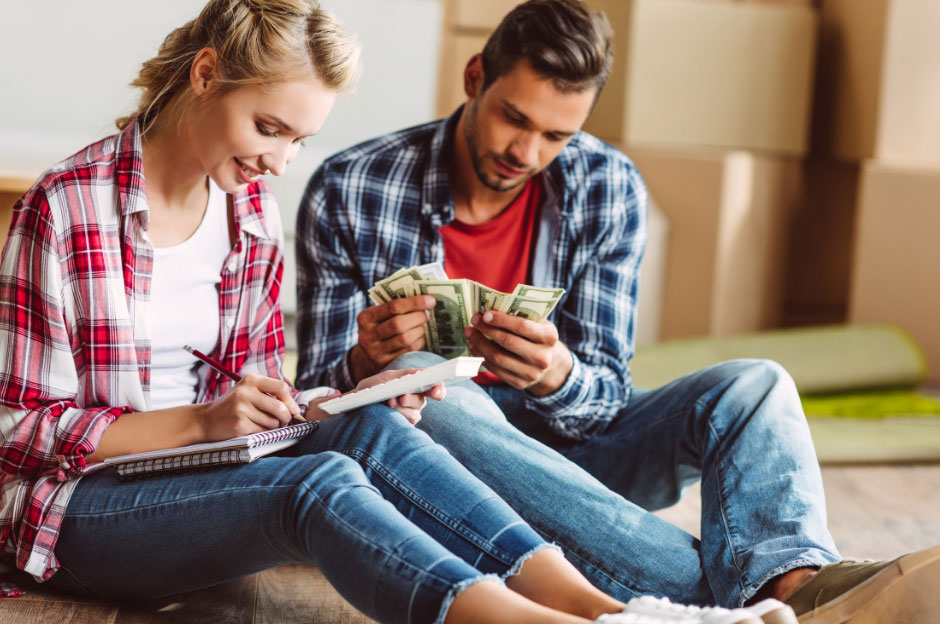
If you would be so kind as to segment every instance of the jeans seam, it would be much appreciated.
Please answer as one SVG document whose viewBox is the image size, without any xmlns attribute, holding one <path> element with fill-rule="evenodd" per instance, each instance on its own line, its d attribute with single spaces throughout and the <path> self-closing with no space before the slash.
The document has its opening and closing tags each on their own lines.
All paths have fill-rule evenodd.
<svg viewBox="0 0 940 624">
<path fill-rule="evenodd" d="M 717 482 L 717 489 L 720 503 L 719 508 L 722 524 L 725 530 L 725 538 L 728 545 L 731 560 L 738 573 L 738 583 L 739 591 L 744 591 L 744 586 L 742 580 L 743 570 L 738 560 L 736 549 L 732 536 L 732 532 L 729 525 L 729 521 L 730 507 L 726 504 L 727 496 L 725 489 L 725 482 L 722 474 L 721 463 L 717 457 L 716 458 L 714 470 L 715 470 Z M 719 446 L 722 441 L 710 418 L 708 420 L 708 429 L 715 439 Z M 708 409 L 701 401 L 696 401 L 695 405 L 699 408 Z"/>
<path fill-rule="evenodd" d="M 372 469 L 388 484 L 450 530 L 461 536 L 482 551 L 510 567 L 516 558 L 505 552 L 488 539 L 467 528 L 464 522 L 456 520 L 431 503 L 407 486 L 380 462 L 371 455 L 358 448 L 349 448 L 339 451 L 345 454 L 365 463 Z"/>
</svg>

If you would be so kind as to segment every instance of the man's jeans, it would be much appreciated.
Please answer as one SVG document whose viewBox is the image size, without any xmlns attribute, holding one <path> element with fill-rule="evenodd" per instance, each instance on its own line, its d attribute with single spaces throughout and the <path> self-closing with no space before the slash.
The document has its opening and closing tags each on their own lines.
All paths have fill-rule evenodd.
<svg viewBox="0 0 940 624">
<path fill-rule="evenodd" d="M 484 578 L 503 579 L 531 553 L 548 545 L 517 514 L 454 460 L 452 456 L 386 406 L 371 406 L 322 422 L 319 429 L 288 450 L 244 464 L 120 483 L 112 467 L 82 478 L 69 502 L 56 551 L 62 567 L 49 581 L 53 586 L 103 597 L 141 599 L 192 590 L 292 562 L 314 562 L 338 591 L 360 610 L 381 622 L 441 622 L 450 601 L 462 588 Z"/>
<path fill-rule="evenodd" d="M 791 378 L 778 364 L 760 360 L 736 360 L 704 369 L 652 391 L 634 390 L 629 403 L 602 434 L 581 443 L 554 434 L 525 404 L 525 393 L 508 387 L 489 387 L 493 400 L 474 382 L 452 384 L 443 403 L 430 402 L 419 425 L 500 495 L 545 537 L 559 544 L 572 562 L 598 587 L 624 601 L 638 594 L 656 594 L 684 603 L 742 605 L 768 580 L 792 568 L 823 565 L 840 559 L 826 526 L 824 494 L 812 440 Z M 678 501 L 686 487 L 702 479 L 701 541 L 648 512 Z M 426 366 L 439 360 L 429 353 L 412 353 L 397 360 L 396 367 Z"/>
</svg>

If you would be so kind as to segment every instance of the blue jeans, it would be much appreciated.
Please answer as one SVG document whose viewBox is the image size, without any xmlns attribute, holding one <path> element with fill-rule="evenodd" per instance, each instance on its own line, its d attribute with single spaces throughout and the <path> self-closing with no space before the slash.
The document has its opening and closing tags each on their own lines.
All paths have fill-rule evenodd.
<svg viewBox="0 0 940 624">
<path fill-rule="evenodd" d="M 492 488 L 545 537 L 560 545 L 568 558 L 598 587 L 624 601 L 638 594 L 654 594 L 687 603 L 742 606 L 770 579 L 793 568 L 823 565 L 840 559 L 827 527 L 821 476 L 806 421 L 792 380 L 778 364 L 757 360 L 739 360 L 713 366 L 651 391 L 634 390 L 630 400 L 606 430 L 588 441 L 578 442 L 556 435 L 526 404 L 526 393 L 502 385 L 484 390 L 469 381 L 450 385 L 444 403 L 428 405 L 419 425 Z M 701 541 L 649 512 L 677 502 L 685 489 L 702 480 Z M 425 366 L 438 360 L 433 355 L 413 352 L 395 363 L 398 367 Z"/>
<path fill-rule="evenodd" d="M 465 587 L 486 577 L 498 580 L 512 574 L 525 558 L 548 544 L 487 487 L 467 472 L 450 454 L 388 407 L 371 406 L 323 422 L 318 430 L 283 452 L 245 464 L 120 483 L 112 468 L 81 478 L 69 503 L 55 552 L 62 566 L 50 581 L 53 586 L 103 597 L 126 599 L 153 598 L 216 584 L 279 565 L 297 562 L 314 562 L 339 592 L 362 612 L 382 622 L 441 622 L 453 597 Z"/>
</svg>

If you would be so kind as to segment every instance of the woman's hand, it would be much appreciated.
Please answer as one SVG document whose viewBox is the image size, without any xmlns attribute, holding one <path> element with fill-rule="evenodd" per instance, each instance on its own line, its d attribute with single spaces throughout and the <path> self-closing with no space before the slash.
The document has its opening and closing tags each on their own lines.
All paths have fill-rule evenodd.
<svg viewBox="0 0 940 624">
<path fill-rule="evenodd" d="M 216 441 L 272 429 L 290 424 L 293 417 L 302 418 L 300 408 L 293 398 L 290 386 L 285 382 L 264 376 L 250 374 L 245 376 L 223 396 L 204 405 L 202 421 L 207 441 Z"/>
<path fill-rule="evenodd" d="M 413 425 L 421 420 L 421 411 L 426 403 L 426 398 L 431 398 L 435 400 L 442 400 L 446 394 L 444 384 L 437 384 L 429 390 L 420 394 L 409 393 L 388 400 L 387 405 L 397 410 Z M 386 382 L 415 372 L 420 369 L 402 369 L 385 371 L 364 379 L 357 385 L 356 390 L 360 390 Z"/>
<path fill-rule="evenodd" d="M 429 390 L 420 394 L 411 393 L 390 399 L 385 403 L 401 413 L 413 425 L 421 420 L 421 411 L 426 403 L 426 398 L 441 400 L 447 395 L 443 384 L 437 384 Z M 420 369 L 402 369 L 385 371 L 364 379 L 356 386 L 355 390 L 362 390 L 406 375 L 415 372 Z M 317 405 L 336 397 L 330 396 L 312 400 L 307 407 L 305 414 L 306 420 L 323 420 L 333 416 L 319 409 Z"/>
</svg>

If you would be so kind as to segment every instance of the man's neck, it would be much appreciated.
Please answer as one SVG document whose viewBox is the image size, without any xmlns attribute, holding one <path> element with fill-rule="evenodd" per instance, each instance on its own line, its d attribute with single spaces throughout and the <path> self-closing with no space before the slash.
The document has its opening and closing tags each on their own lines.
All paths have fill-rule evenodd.
<svg viewBox="0 0 940 624">
<path fill-rule="evenodd" d="M 525 184 L 506 191 L 497 191 L 483 184 L 476 175 L 465 136 L 464 119 L 465 111 L 458 120 L 451 143 L 450 168 L 451 191 L 454 202 L 456 218 L 461 222 L 473 225 L 486 222 L 500 215 L 525 188 Z"/>
</svg>

